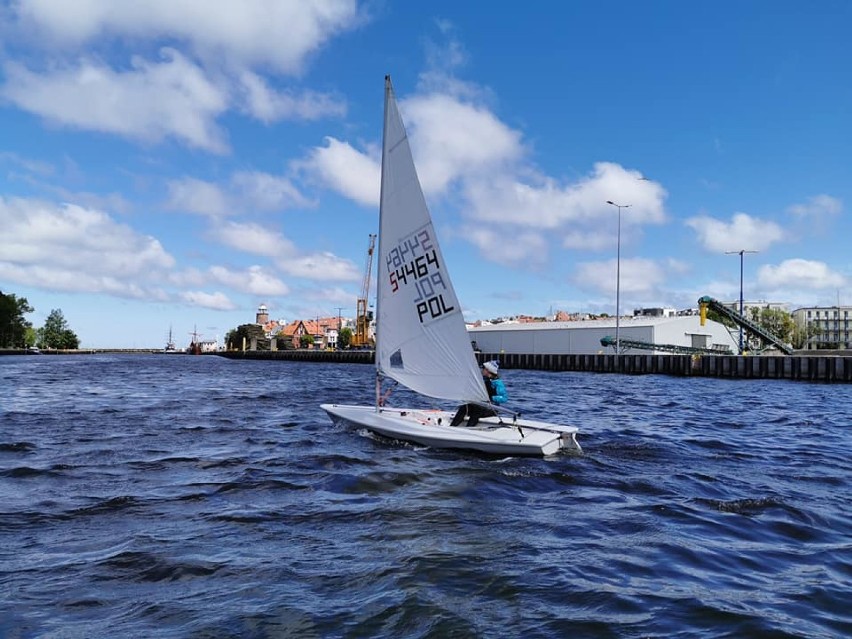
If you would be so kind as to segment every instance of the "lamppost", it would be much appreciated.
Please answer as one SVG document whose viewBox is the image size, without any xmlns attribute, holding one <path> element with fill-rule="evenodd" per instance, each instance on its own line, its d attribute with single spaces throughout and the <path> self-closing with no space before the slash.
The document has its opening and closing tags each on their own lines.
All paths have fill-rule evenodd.
<svg viewBox="0 0 852 639">
<path fill-rule="evenodd" d="M 726 251 L 726 254 L 738 254 L 740 257 L 740 287 L 739 310 L 740 316 L 744 317 L 743 283 L 743 259 L 745 253 L 757 253 L 757 250 L 747 250 L 743 249 L 738 251 Z M 740 323 L 739 330 L 739 354 L 742 355 L 744 346 L 743 341 L 743 328 Z"/>
<path fill-rule="evenodd" d="M 620 205 L 608 200 L 606 203 L 615 207 L 618 209 L 617 246 L 617 261 L 616 296 L 616 358 L 617 368 L 620 361 L 620 246 L 621 212 L 622 208 L 628 208 L 632 205 Z"/>
</svg>

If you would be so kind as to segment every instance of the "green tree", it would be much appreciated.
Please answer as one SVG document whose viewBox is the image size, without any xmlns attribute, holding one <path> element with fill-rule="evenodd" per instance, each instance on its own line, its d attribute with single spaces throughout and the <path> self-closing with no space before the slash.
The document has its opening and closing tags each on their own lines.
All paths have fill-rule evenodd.
<svg viewBox="0 0 852 639">
<path fill-rule="evenodd" d="M 706 313 L 707 319 L 713 321 L 720 323 L 724 325 L 729 328 L 736 328 L 737 324 L 727 316 L 720 313 L 712 308 L 708 308 Z"/>
<path fill-rule="evenodd" d="M 779 338 L 783 342 L 788 344 L 792 342 L 794 331 L 796 326 L 795 321 L 790 313 L 780 309 L 762 308 L 758 317 L 758 322 L 763 329 Z"/>
<path fill-rule="evenodd" d="M 353 333 L 352 329 L 348 327 L 345 327 L 340 330 L 338 337 L 338 349 L 345 349 L 349 348 L 352 339 Z"/>
<path fill-rule="evenodd" d="M 62 313 L 61 309 L 53 309 L 46 320 L 44 326 L 39 332 L 39 342 L 42 347 L 57 349 L 77 349 L 79 346 L 79 339 L 75 333 L 70 329 L 67 322 Z"/>
<path fill-rule="evenodd" d="M 819 331 L 813 324 L 809 323 L 803 326 L 796 324 L 793 330 L 791 340 L 791 344 L 794 349 L 803 349 L 811 338 L 819 334 Z"/>
<path fill-rule="evenodd" d="M 20 348 L 30 344 L 26 344 L 27 329 L 32 327 L 31 323 L 24 318 L 24 314 L 35 311 L 29 304 L 26 298 L 18 298 L 13 294 L 4 294 L 0 291 L 0 348 Z"/>
<path fill-rule="evenodd" d="M 250 341 L 249 325 L 240 325 L 235 329 L 229 330 L 225 337 L 226 350 L 242 350 L 245 346 L 247 349 Z"/>
<path fill-rule="evenodd" d="M 304 334 L 300 336 L 300 348 L 307 348 L 314 343 L 314 339 L 313 335 L 308 334 Z"/>
</svg>

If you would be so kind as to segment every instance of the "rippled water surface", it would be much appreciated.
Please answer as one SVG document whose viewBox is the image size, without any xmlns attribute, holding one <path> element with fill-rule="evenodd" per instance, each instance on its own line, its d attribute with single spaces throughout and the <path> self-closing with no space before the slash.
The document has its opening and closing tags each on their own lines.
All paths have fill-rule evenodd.
<svg viewBox="0 0 852 639">
<path fill-rule="evenodd" d="M 513 406 L 530 416 L 580 425 L 583 456 L 495 459 L 462 453 L 418 448 L 331 425 L 320 402 L 372 403 L 374 368 L 362 365 L 232 361 L 215 357 L 89 355 L 0 358 L 0 637 L 253 637 L 844 637 L 852 635 L 852 386 L 789 382 L 505 371 Z M 400 390 L 396 404 L 418 401 Z"/>
</svg>

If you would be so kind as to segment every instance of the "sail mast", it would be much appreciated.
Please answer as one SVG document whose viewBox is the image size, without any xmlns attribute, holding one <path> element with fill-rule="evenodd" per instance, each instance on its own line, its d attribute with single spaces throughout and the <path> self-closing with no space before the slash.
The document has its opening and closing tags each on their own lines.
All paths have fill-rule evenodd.
<svg viewBox="0 0 852 639">
<path fill-rule="evenodd" d="M 375 313 L 376 323 L 374 353 L 376 372 L 376 408 L 378 412 L 381 401 L 381 362 L 378 356 L 381 336 L 380 325 L 380 302 L 381 296 L 378 291 L 383 286 L 382 267 L 381 261 L 383 254 L 382 249 L 383 235 L 381 231 L 384 207 L 385 191 L 386 152 L 388 125 L 388 114 L 390 97 L 393 92 L 390 75 L 386 74 L 385 79 L 382 148 L 380 185 L 379 220 L 378 246 L 377 283 L 377 290 Z"/>
</svg>

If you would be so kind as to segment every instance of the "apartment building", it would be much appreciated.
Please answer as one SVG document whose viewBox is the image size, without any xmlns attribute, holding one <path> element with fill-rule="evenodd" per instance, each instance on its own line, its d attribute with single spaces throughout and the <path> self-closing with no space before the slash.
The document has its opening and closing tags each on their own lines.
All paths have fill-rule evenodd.
<svg viewBox="0 0 852 639">
<path fill-rule="evenodd" d="M 852 333 L 850 323 L 852 319 L 852 306 L 841 306 L 806 307 L 797 309 L 791 313 L 798 326 L 807 330 L 807 338 L 803 350 L 843 350 L 852 349 Z"/>
</svg>

